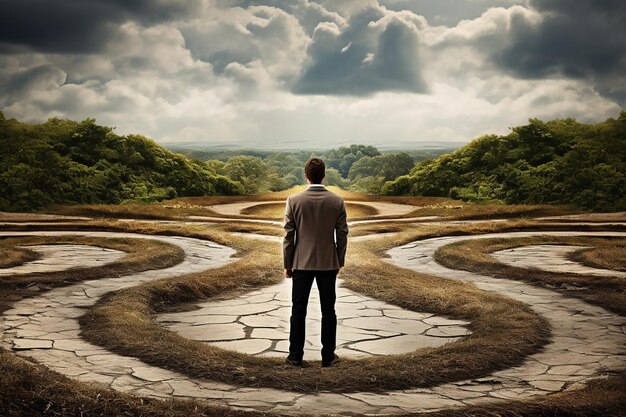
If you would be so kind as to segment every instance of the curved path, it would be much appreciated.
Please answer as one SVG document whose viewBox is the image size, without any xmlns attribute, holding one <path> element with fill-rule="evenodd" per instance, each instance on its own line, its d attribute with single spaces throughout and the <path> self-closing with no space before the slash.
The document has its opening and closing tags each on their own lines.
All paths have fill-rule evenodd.
<svg viewBox="0 0 626 417">
<path fill-rule="evenodd" d="M 591 248 L 587 246 L 565 245 L 531 245 L 498 251 L 490 254 L 502 263 L 517 267 L 531 269 L 538 269 L 551 272 L 564 273 L 572 273 L 596 276 L 626 277 L 626 272 L 590 267 L 571 260 L 567 256 L 573 252 Z"/>
<path fill-rule="evenodd" d="M 285 279 L 281 283 L 256 290 L 233 299 L 200 303 L 193 311 L 159 314 L 156 319 L 166 327 L 188 338 L 205 342 L 247 354 L 263 356 L 286 356 L 288 352 L 289 321 L 291 301 L 291 282 Z M 469 322 L 441 317 L 432 314 L 412 312 L 341 287 L 342 280 L 338 279 L 336 307 L 338 318 L 338 336 L 337 355 L 354 358 L 404 353 L 426 347 L 437 347 L 456 340 L 471 333 L 466 326 Z M 305 359 L 319 359 L 321 347 L 319 342 L 321 323 L 318 294 L 314 283 L 310 298 L 310 305 L 307 317 L 307 331 L 305 349 Z M 259 234 L 232 232 L 237 236 L 281 243 L 282 238 Z"/>
<path fill-rule="evenodd" d="M 345 200 L 346 204 L 360 205 L 372 207 L 378 211 L 379 213 L 370 217 L 393 216 L 401 216 L 409 214 L 419 208 L 418 206 L 403 204 L 384 202 L 379 202 L 357 201 Z M 267 201 L 245 202 L 230 203 L 213 205 L 204 207 L 225 216 L 232 216 L 241 215 L 242 211 L 250 207 L 274 204 L 285 204 L 285 200 L 282 201 L 279 200 L 275 201 Z"/>
<path fill-rule="evenodd" d="M 494 373 L 488 378 L 451 383 L 428 389 L 418 389 L 382 394 L 371 393 L 337 394 L 329 393 L 305 394 L 266 389 L 241 388 L 207 381 L 194 380 L 179 374 L 147 365 L 136 359 L 117 355 L 80 340 L 77 317 L 105 293 L 154 279 L 174 276 L 221 265 L 229 261 L 233 251 L 210 242 L 188 238 L 95 232 L 7 232 L 0 235 L 60 235 L 69 234 L 107 237 L 111 236 L 156 239 L 179 245 L 186 251 L 185 261 L 171 268 L 144 272 L 122 277 L 90 281 L 50 291 L 36 298 L 20 301 L 2 317 L 2 346 L 45 364 L 52 369 L 81 380 L 108 384 L 112 388 L 145 396 L 195 398 L 233 407 L 297 414 L 301 413 L 382 414 L 423 411 L 501 399 L 520 398 L 557 391 L 584 383 L 609 370 L 622 369 L 626 366 L 626 319 L 579 300 L 568 298 L 552 291 L 513 281 L 505 280 L 444 268 L 433 261 L 434 250 L 443 245 L 465 239 L 546 235 L 626 235 L 626 233 L 540 232 L 509 233 L 429 239 L 390 250 L 390 262 L 425 273 L 475 283 L 478 287 L 523 301 L 549 320 L 554 336 L 543 352 L 533 355 L 521 366 Z"/>
<path fill-rule="evenodd" d="M 65 270 L 73 268 L 81 268 L 97 266 L 112 262 L 126 255 L 125 253 L 117 250 L 94 246 L 75 244 L 54 244 L 52 245 L 26 245 L 17 247 L 28 249 L 39 253 L 42 258 L 32 261 L 26 262 L 18 266 L 10 268 L 0 268 L 0 276 L 21 275 L 40 272 L 53 272 Z"/>
<path fill-rule="evenodd" d="M 198 309 L 192 311 L 162 314 L 156 317 L 164 326 L 188 338 L 208 342 L 223 348 L 254 355 L 286 357 L 288 351 L 289 321 L 291 306 L 291 282 L 284 279 L 281 283 L 250 292 L 234 299 L 204 302 L 197 305 Z M 342 357 L 361 357 L 404 353 L 425 347 L 437 347 L 470 334 L 465 321 L 453 320 L 429 314 L 410 311 L 371 298 L 339 286 L 337 293 L 336 308 L 338 320 L 336 353 Z M 321 322 L 318 294 L 314 283 L 311 294 L 307 318 L 307 330 L 305 348 L 305 360 L 320 360 L 320 336 Z"/>
<path fill-rule="evenodd" d="M 492 377 L 503 386 L 498 395 L 507 398 L 518 398 L 527 396 L 524 390 L 530 386 L 545 391 L 556 391 L 588 381 L 608 371 L 626 368 L 626 318 L 580 300 L 567 297 L 557 292 L 516 281 L 495 278 L 465 271 L 450 269 L 440 265 L 434 259 L 434 254 L 437 249 L 451 243 L 475 239 L 540 236 L 626 236 L 624 232 L 545 232 L 517 232 L 435 238 L 408 244 L 389 251 L 391 262 L 399 266 L 425 273 L 474 284 L 481 289 L 498 293 L 528 304 L 538 313 L 547 319 L 552 329 L 552 339 L 543 352 L 530 356 L 522 366 L 493 373 Z M 560 256 L 549 252 L 536 258 L 536 264 Z"/>
<path fill-rule="evenodd" d="M 204 216 L 188 216 L 185 218 L 201 222 L 235 222 L 252 223 L 273 225 L 282 227 L 284 225 L 284 221 L 247 218 L 228 218 Z M 347 221 L 349 227 L 363 224 L 386 223 L 392 222 L 397 223 L 418 223 L 441 219 L 439 216 L 422 216 L 420 217 L 401 218 L 391 219 L 380 219 Z M 128 221 L 151 222 L 154 220 L 116 219 L 122 221 Z M 468 221 L 450 221 L 449 224 L 459 224 L 473 222 L 472 219 Z M 156 222 L 170 223 L 175 221 L 169 221 L 165 220 L 161 221 L 157 220 Z M 490 221 L 506 221 L 504 218 Z"/>
</svg>

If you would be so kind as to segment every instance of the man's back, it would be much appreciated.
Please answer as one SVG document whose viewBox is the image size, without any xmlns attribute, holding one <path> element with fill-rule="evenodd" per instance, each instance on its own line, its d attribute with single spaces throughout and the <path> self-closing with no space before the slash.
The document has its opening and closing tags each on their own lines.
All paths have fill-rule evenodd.
<svg viewBox="0 0 626 417">
<path fill-rule="evenodd" d="M 339 360 L 335 352 L 337 319 L 335 311 L 336 291 L 336 279 L 345 258 L 348 230 L 345 206 L 342 198 L 327 190 L 322 184 L 325 174 L 325 164 L 321 159 L 313 157 L 309 159 L 305 165 L 305 178 L 309 184 L 307 190 L 288 198 L 286 204 L 284 229 L 286 233 L 283 244 L 284 271 L 285 277 L 292 279 L 292 310 L 290 321 L 289 354 L 286 361 L 293 366 L 302 366 L 305 340 L 305 325 L 308 301 L 314 279 L 319 292 L 322 317 L 321 336 L 322 347 L 321 354 L 323 367 L 334 366 Z"/>
<path fill-rule="evenodd" d="M 285 228 L 286 234 L 283 245 L 284 263 L 285 269 L 308 270 L 337 270 L 343 266 L 345 258 L 348 229 L 346 221 L 346 213 L 343 199 L 320 185 L 313 185 L 306 190 L 287 198 L 285 217 Z"/>
</svg>

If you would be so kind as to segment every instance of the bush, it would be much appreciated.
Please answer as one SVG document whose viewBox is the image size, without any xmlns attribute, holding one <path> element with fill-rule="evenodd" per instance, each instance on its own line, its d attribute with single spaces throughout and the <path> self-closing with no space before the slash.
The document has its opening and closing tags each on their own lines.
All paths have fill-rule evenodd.
<svg viewBox="0 0 626 417">
<path fill-rule="evenodd" d="M 457 151 L 430 161 L 424 161 L 416 165 L 407 176 L 402 176 L 383 186 L 382 193 L 390 195 L 400 195 L 404 194 L 458 198 L 472 202 L 499 201 L 510 203 L 572 204 L 585 209 L 608 211 L 626 210 L 626 112 L 622 112 L 618 119 L 612 119 L 593 125 L 581 124 L 572 119 L 556 120 L 548 122 L 531 119 L 528 125 L 517 127 L 507 136 L 488 135 L 478 138 Z"/>
<path fill-rule="evenodd" d="M 0 189 L 4 190 L 0 203 L 0 210 L 19 211 L 35 210 L 54 204 L 91 203 L 108 203 L 113 204 L 129 201 L 150 202 L 178 196 L 192 196 L 212 194 L 239 194 L 243 191 L 240 184 L 217 174 L 205 163 L 191 160 L 179 154 L 166 150 L 151 140 L 139 135 L 118 136 L 108 127 L 97 125 L 93 119 L 78 122 L 53 118 L 44 124 L 32 125 L 5 118 L 0 111 L 0 142 L 3 152 L 0 156 Z"/>
</svg>

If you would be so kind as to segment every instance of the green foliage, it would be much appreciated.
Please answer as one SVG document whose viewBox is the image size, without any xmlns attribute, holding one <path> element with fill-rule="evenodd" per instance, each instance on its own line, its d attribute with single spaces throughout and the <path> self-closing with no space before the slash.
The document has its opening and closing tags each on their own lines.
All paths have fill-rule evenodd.
<svg viewBox="0 0 626 417">
<path fill-rule="evenodd" d="M 219 172 L 231 179 L 240 183 L 243 187 L 245 194 L 255 194 L 284 189 L 284 180 L 276 168 L 264 163 L 261 158 L 252 156 L 235 156 L 228 159 Z"/>
<path fill-rule="evenodd" d="M 97 125 L 93 118 L 78 122 L 53 118 L 44 124 L 32 125 L 6 118 L 0 112 L 0 145 L 3 149 L 0 159 L 0 210 L 23 211 L 39 209 L 54 204 L 113 204 L 131 202 L 151 202 L 182 196 L 253 194 L 284 190 L 305 183 L 303 168 L 307 159 L 313 156 L 323 158 L 327 165 L 326 184 L 373 194 L 379 193 L 385 183 L 409 172 L 415 161 L 438 155 L 442 150 L 417 150 L 410 153 L 379 152 L 374 146 L 354 145 L 313 153 L 309 151 L 282 152 L 258 150 L 181 150 L 186 156 L 163 148 L 151 140 L 140 135 L 118 136 L 109 127 Z"/>
<path fill-rule="evenodd" d="M 354 162 L 350 168 L 348 178 L 353 181 L 359 178 L 368 177 L 382 177 L 387 181 L 393 180 L 402 175 L 408 174 L 414 165 L 413 157 L 405 153 L 390 154 L 380 155 L 372 157 L 366 156 Z"/>
<path fill-rule="evenodd" d="M 382 190 L 383 194 L 398 195 L 403 194 L 452 197 L 474 202 L 495 201 L 514 203 L 572 204 L 582 208 L 597 210 L 626 210 L 626 112 L 622 112 L 618 119 L 612 119 L 593 125 L 581 124 L 572 119 L 555 120 L 546 123 L 532 118 L 527 125 L 514 128 L 510 134 L 505 136 L 488 135 L 479 138 L 453 153 L 419 163 L 406 175 L 385 184 Z"/>
<path fill-rule="evenodd" d="M 347 147 L 312 153 L 308 151 L 298 151 L 286 152 L 241 150 L 241 155 L 237 155 L 235 151 L 213 150 L 215 151 L 181 150 L 188 155 L 218 158 L 205 161 L 214 171 L 231 179 L 242 183 L 246 193 L 256 193 L 282 190 L 306 183 L 303 173 L 306 161 L 311 157 L 320 157 L 325 161 L 327 169 L 326 173 L 325 184 L 348 188 L 351 182 L 348 178 L 348 174 L 353 165 L 363 159 L 379 158 L 375 161 L 380 162 L 383 157 L 377 149 L 371 146 L 359 145 L 352 145 Z M 247 174 L 243 174 L 233 169 L 225 169 L 226 164 L 232 164 L 238 160 L 240 164 L 244 156 L 250 164 L 255 161 L 254 168 Z M 410 162 L 410 167 L 401 169 L 408 171 L 414 164 L 414 159 L 407 154 L 402 154 L 404 159 L 400 165 L 405 166 L 407 158 Z M 373 175 L 378 175 L 382 168 L 378 167 Z M 391 161 L 392 156 L 385 156 L 385 161 Z M 391 162 L 391 169 L 398 164 Z"/>
<path fill-rule="evenodd" d="M 385 177 L 381 176 L 366 176 L 362 177 L 359 177 L 351 183 L 350 187 L 350 191 L 361 193 L 376 195 L 380 194 L 383 187 L 386 181 Z"/>
<path fill-rule="evenodd" d="M 260 173 L 270 170 L 267 178 L 263 174 L 255 175 L 263 184 L 244 186 L 247 192 L 279 191 L 306 183 L 303 173 L 305 162 L 312 156 L 323 158 L 327 167 L 325 183 L 362 192 L 376 193 L 380 191 L 380 176 L 387 182 L 409 172 L 416 162 L 436 157 L 454 149 L 425 149 L 413 150 L 400 153 L 387 151 L 381 153 L 375 147 L 363 145 L 350 145 L 352 146 L 311 153 L 310 151 L 297 151 L 283 152 L 260 150 L 222 150 L 216 149 L 196 150 L 173 148 L 190 157 L 204 159 L 213 171 L 237 181 L 247 182 L 241 177 L 225 171 L 224 166 L 231 158 L 243 156 L 260 158 L 267 168 L 256 165 Z"/>
<path fill-rule="evenodd" d="M 326 174 L 324 182 L 327 185 L 333 186 L 337 186 L 343 188 L 347 188 L 351 182 L 343 178 L 337 169 L 333 168 L 326 168 Z"/>
<path fill-rule="evenodd" d="M 79 122 L 53 118 L 41 125 L 32 125 L 5 118 L 0 112 L 0 190 L 0 210 L 25 211 L 42 208 L 52 204 L 91 203 L 119 203 L 127 201 L 149 202 L 179 196 L 194 196 L 218 194 L 235 194 L 243 192 L 241 185 L 227 178 L 217 175 L 214 167 L 200 161 L 193 161 L 183 156 L 164 149 L 149 139 L 139 135 L 120 136 L 113 133 L 111 128 L 97 125 L 92 118 Z"/>
<path fill-rule="evenodd" d="M 337 149 L 333 149 L 326 152 L 321 156 L 324 160 L 327 166 L 338 170 L 343 178 L 347 178 L 352 165 L 357 161 L 364 157 L 370 157 L 379 156 L 380 152 L 373 146 L 359 145 L 355 144 L 348 147 L 341 147 Z"/>
</svg>

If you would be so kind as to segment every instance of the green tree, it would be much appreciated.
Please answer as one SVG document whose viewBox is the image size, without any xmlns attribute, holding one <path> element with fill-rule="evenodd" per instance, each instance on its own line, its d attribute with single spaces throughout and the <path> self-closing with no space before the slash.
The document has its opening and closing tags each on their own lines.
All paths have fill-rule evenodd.
<svg viewBox="0 0 626 417">
<path fill-rule="evenodd" d="M 358 160 L 351 166 L 348 177 L 352 181 L 364 177 L 384 177 L 386 181 L 393 180 L 402 175 L 408 174 L 415 164 L 411 156 L 406 153 L 396 153 L 394 154 L 388 154 L 371 157 L 366 156 Z"/>
<path fill-rule="evenodd" d="M 570 118 L 545 122 L 532 118 L 527 125 L 513 128 L 511 133 L 505 136 L 488 135 L 479 138 L 453 153 L 419 163 L 406 175 L 384 185 L 382 192 L 388 194 L 408 194 L 452 197 L 472 201 L 499 201 L 510 203 L 572 204 L 582 208 L 597 210 L 626 210 L 626 112 L 622 112 L 618 118 L 593 125 L 581 124 Z"/>
<path fill-rule="evenodd" d="M 324 183 L 331 186 L 337 186 L 342 188 L 346 188 L 349 184 L 349 181 L 343 178 L 339 172 L 339 171 L 334 168 L 327 168 Z"/>
<path fill-rule="evenodd" d="M 264 164 L 262 159 L 258 157 L 246 156 L 236 156 L 228 159 L 224 167 L 224 172 L 227 177 L 242 184 L 246 194 L 255 194 L 268 191 L 270 187 L 270 183 L 268 179 L 269 171 L 268 166 Z"/>
<path fill-rule="evenodd" d="M 126 201 L 154 201 L 170 197 L 215 194 L 236 194 L 242 191 L 241 185 L 218 174 L 208 165 L 199 161 L 192 161 L 183 156 L 164 149 L 149 139 L 139 135 L 118 136 L 109 127 L 97 125 L 93 119 L 87 119 L 81 122 L 52 118 L 47 123 L 36 125 L 22 123 L 14 119 L 6 119 L 0 111 L 0 146 L 4 150 L 0 155 L 0 187 L 3 191 L 0 201 L 0 210 L 24 211 L 38 209 L 53 204 L 92 203 L 118 203 Z"/>
</svg>

